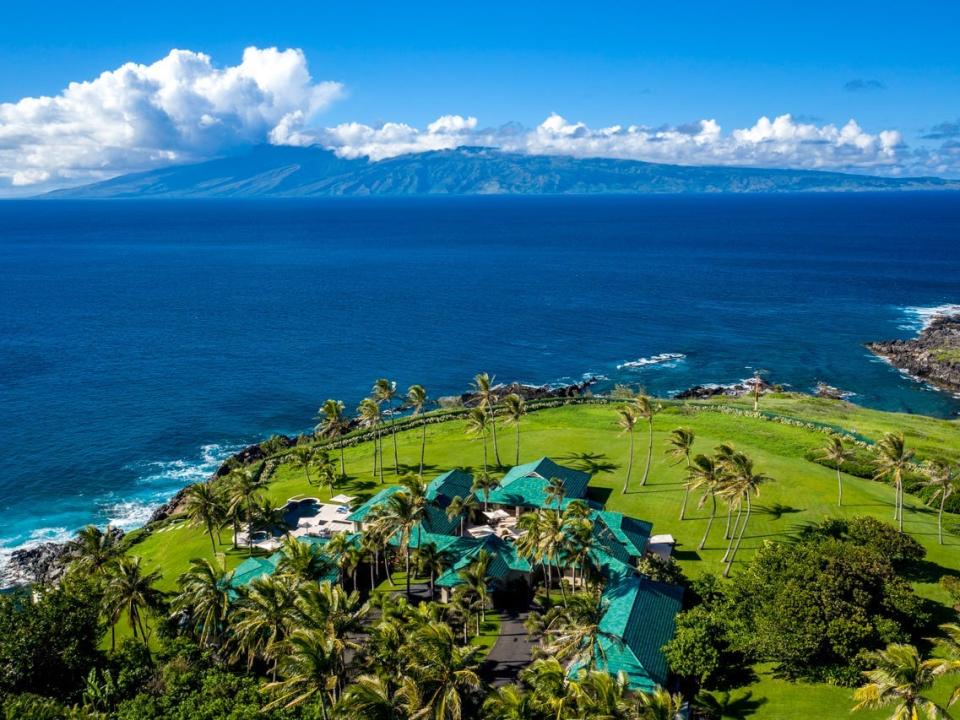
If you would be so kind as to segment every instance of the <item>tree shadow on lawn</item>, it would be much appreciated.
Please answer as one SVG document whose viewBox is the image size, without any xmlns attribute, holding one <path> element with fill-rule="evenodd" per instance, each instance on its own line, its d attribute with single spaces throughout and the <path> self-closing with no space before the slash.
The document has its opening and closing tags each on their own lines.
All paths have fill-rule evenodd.
<svg viewBox="0 0 960 720">
<path fill-rule="evenodd" d="M 796 514 L 805 511 L 801 508 L 795 508 L 791 506 L 775 503 L 769 506 L 761 505 L 754 506 L 754 511 L 763 514 L 769 515 L 775 520 L 779 520 L 785 515 Z"/>
<path fill-rule="evenodd" d="M 742 720 L 755 714 L 761 706 L 767 703 L 767 699 L 763 697 L 754 699 L 752 691 L 747 690 L 742 694 L 735 694 L 728 691 L 718 691 L 707 693 L 702 693 L 697 700 L 697 705 L 708 711 L 708 717 L 719 719 Z"/>
<path fill-rule="evenodd" d="M 556 458 L 562 463 L 566 463 L 575 469 L 587 472 L 592 475 L 596 475 L 602 473 L 612 473 L 622 466 L 610 460 L 608 456 L 602 453 L 581 452 L 579 453 L 570 453 Z"/>
<path fill-rule="evenodd" d="M 960 573 L 956 571 L 929 560 L 922 559 L 897 564 L 897 569 L 900 575 L 905 579 L 912 582 L 927 583 L 938 583 L 943 576 L 947 576 L 960 577 Z"/>
</svg>

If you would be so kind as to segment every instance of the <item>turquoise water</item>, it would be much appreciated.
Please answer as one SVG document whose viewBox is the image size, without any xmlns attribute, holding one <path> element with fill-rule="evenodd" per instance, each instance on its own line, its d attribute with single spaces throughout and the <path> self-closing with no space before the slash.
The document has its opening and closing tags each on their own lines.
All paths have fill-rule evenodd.
<svg viewBox="0 0 960 720">
<path fill-rule="evenodd" d="M 771 379 L 807 391 L 820 379 L 854 393 L 853 400 L 873 407 L 955 416 L 960 401 L 906 378 L 862 349 L 866 341 L 916 333 L 931 308 L 960 302 L 960 203 L 954 194 L 879 195 L 352 199 L 313 201 L 0 202 L 0 425 L 7 455 L 0 483 L 1 547 L 63 537 L 89 521 L 135 527 L 158 503 L 182 485 L 203 478 L 233 449 L 270 433 L 303 431 L 325 397 L 342 397 L 352 408 L 378 376 L 425 384 L 433 396 L 462 391 L 474 373 L 485 369 L 501 379 L 554 384 L 598 374 L 605 382 L 633 382 L 665 395 L 698 383 L 732 383 L 763 367 Z"/>
</svg>

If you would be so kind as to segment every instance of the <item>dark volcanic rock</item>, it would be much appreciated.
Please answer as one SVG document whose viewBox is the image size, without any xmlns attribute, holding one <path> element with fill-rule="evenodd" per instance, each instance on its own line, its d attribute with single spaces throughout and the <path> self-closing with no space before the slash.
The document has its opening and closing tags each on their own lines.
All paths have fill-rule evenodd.
<svg viewBox="0 0 960 720">
<path fill-rule="evenodd" d="M 739 397 L 751 394 L 755 391 L 755 380 L 752 378 L 741 382 L 723 385 L 696 385 L 673 396 L 677 399 L 706 399 L 718 396 Z M 781 391 L 781 386 L 768 383 L 761 378 L 759 381 L 761 394 Z"/>
<path fill-rule="evenodd" d="M 917 379 L 950 391 L 960 391 L 960 314 L 934 317 L 915 339 L 907 340 L 897 340 L 869 343 L 865 346 L 872 352 L 886 359 L 897 368 L 906 372 Z"/>
<path fill-rule="evenodd" d="M 514 382 L 493 387 L 492 391 L 498 401 L 511 394 L 517 394 L 525 400 L 578 397 L 588 394 L 590 387 L 596 383 L 596 379 L 590 378 L 582 382 L 563 386 L 549 385 L 531 385 Z M 450 400 L 455 400 L 457 404 L 469 407 L 477 405 L 480 401 L 479 395 L 472 392 L 467 392 L 452 398 L 440 398 L 441 404 L 453 404 Z"/>
<path fill-rule="evenodd" d="M 0 585 L 6 587 L 27 584 L 46 585 L 59 580 L 63 575 L 70 560 L 71 542 L 47 542 L 35 546 L 14 551 L 11 555 L 9 562 L 0 575 Z M 116 528 L 110 528 L 110 533 L 116 536 L 119 541 L 124 535 L 123 530 Z"/>
</svg>

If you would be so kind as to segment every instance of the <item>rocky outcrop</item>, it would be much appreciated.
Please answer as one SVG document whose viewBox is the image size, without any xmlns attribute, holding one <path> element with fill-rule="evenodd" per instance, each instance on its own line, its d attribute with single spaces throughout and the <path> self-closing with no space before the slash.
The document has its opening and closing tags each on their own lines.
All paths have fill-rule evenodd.
<svg viewBox="0 0 960 720">
<path fill-rule="evenodd" d="M 45 585 L 58 581 L 63 575 L 71 558 L 72 543 L 68 542 L 48 542 L 17 550 L 12 553 L 9 561 L 0 574 L 0 586 L 8 587 L 26 584 Z M 119 540 L 125 535 L 122 529 L 110 528 L 110 532 Z"/>
<path fill-rule="evenodd" d="M 589 378 L 583 382 L 561 386 L 553 385 L 533 385 L 518 383 L 501 384 L 492 388 L 492 392 L 498 401 L 511 394 L 516 394 L 528 401 L 542 399 L 580 397 L 589 394 L 589 388 L 598 381 L 594 378 Z M 480 396 L 473 392 L 467 392 L 457 396 L 448 396 L 439 398 L 438 403 L 441 407 L 452 407 L 456 406 L 471 407 L 480 404 Z"/>
<path fill-rule="evenodd" d="M 869 343 L 865 346 L 875 354 L 886 359 L 895 367 L 907 373 L 918 380 L 949 391 L 956 392 L 960 391 L 960 314 L 935 316 L 916 338 L 908 340 L 896 340 Z"/>
<path fill-rule="evenodd" d="M 755 390 L 755 381 L 760 383 L 760 393 L 765 394 L 769 392 L 778 392 L 782 390 L 781 386 L 768 383 L 761 378 L 757 381 L 752 378 L 736 383 L 721 385 L 722 384 L 697 385 L 673 395 L 677 399 L 706 399 L 719 396 L 740 397 L 753 394 Z"/>
</svg>

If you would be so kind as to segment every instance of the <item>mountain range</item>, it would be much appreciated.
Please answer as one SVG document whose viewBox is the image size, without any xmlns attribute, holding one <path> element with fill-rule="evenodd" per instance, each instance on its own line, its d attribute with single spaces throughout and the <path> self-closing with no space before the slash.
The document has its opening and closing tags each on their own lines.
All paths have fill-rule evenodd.
<svg viewBox="0 0 960 720">
<path fill-rule="evenodd" d="M 631 160 L 519 154 L 482 147 L 466 147 L 404 155 L 375 162 L 340 157 L 324 148 L 260 145 L 239 154 L 195 164 L 172 166 L 118 177 L 88 185 L 51 192 L 44 197 L 97 199 L 132 198 L 240 198 L 441 194 L 452 195 L 498 194 L 631 194 L 638 193 L 862 191 L 960 189 L 960 182 L 931 177 L 891 178 L 818 171 L 670 165 Z"/>
</svg>

